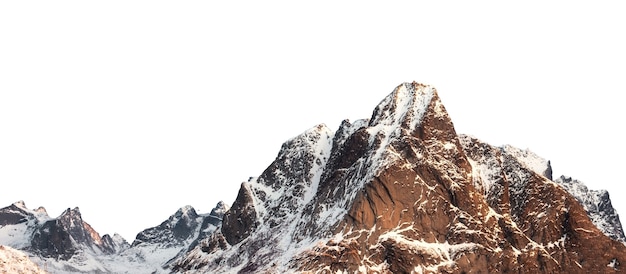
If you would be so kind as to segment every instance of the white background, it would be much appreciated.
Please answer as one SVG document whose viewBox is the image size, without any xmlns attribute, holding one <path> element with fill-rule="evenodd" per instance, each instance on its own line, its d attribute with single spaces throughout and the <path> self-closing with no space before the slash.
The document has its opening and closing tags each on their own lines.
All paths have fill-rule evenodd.
<svg viewBox="0 0 626 274">
<path fill-rule="evenodd" d="M 0 12 L 0 208 L 22 199 L 30 209 L 43 205 L 53 218 L 69 207 L 80 207 L 84 219 L 102 234 L 120 232 L 129 242 L 143 229 L 159 224 L 183 205 L 193 205 L 199 212 L 208 213 L 220 199 L 232 204 L 241 182 L 260 174 L 276 156 L 282 142 L 321 122 L 336 130 L 342 119 L 369 118 L 374 107 L 401 82 L 416 81 L 435 86 L 459 133 L 468 133 L 495 145 L 510 144 L 533 151 L 552 161 L 555 177 L 564 174 L 583 180 L 593 189 L 608 189 L 619 212 L 626 213 L 624 194 L 624 99 L 626 67 L 625 10 L 618 2 L 563 2 L 527 1 L 522 4 L 505 4 L 500 1 L 449 2 L 433 4 L 318 1 L 304 5 L 287 1 L 1 1 Z"/>
</svg>

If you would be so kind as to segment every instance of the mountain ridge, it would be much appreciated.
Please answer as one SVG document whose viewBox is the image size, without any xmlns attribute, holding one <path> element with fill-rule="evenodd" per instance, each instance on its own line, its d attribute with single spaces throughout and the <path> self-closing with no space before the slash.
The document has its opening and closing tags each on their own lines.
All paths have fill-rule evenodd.
<svg viewBox="0 0 626 274">
<path fill-rule="evenodd" d="M 92 240 L 70 258 L 57 257 L 69 261 L 88 253 L 88 248 L 108 243 L 118 253 L 98 255 L 104 258 L 94 269 L 74 268 L 70 271 L 127 271 L 138 266 L 157 273 L 226 273 L 330 272 L 353 273 L 516 272 L 618 272 L 626 257 L 621 224 L 607 193 L 588 191 L 582 183 L 562 177 L 553 181 L 550 162 L 529 151 L 509 146 L 493 146 L 471 136 L 458 134 L 436 90 L 430 86 L 413 82 L 399 85 L 377 105 L 369 119 L 344 120 L 336 132 L 321 123 L 286 141 L 275 159 L 260 175 L 242 183 L 237 197 L 229 209 L 222 201 L 208 214 L 197 214 L 192 207 L 183 207 L 159 225 L 140 232 L 130 246 L 115 245 L 115 237 L 95 237 L 92 228 L 80 224 L 80 211 L 67 209 L 67 221 L 61 221 L 70 233 Z M 37 218 L 21 218 L 20 202 L 9 212 L 0 211 L 0 237 L 8 228 L 23 224 L 38 224 Z M 126 266 L 106 264 L 109 259 Z M 19 232 L 28 233 L 28 225 Z"/>
</svg>

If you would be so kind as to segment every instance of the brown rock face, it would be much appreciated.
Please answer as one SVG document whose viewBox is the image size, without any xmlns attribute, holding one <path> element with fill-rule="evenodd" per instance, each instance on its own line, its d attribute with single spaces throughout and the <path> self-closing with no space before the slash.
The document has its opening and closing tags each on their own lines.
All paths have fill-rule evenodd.
<svg viewBox="0 0 626 274">
<path fill-rule="evenodd" d="M 459 137 L 435 90 L 428 86 L 413 83 L 401 85 L 382 101 L 369 120 L 344 121 L 332 140 L 319 138 L 321 130 L 290 141 L 307 149 L 283 148 L 277 159 L 259 179 L 249 182 L 249 190 L 241 192 L 230 213 L 226 213 L 221 231 L 206 241 L 202 250 L 191 251 L 189 256 L 178 264 L 187 270 L 217 272 L 228 271 L 272 273 L 293 272 L 334 273 L 338 271 L 353 273 L 608 273 L 621 270 L 620 264 L 626 261 L 626 248 L 623 243 L 612 240 L 595 227 L 581 204 L 560 186 L 552 181 L 549 165 L 539 170 L 512 148 L 493 147 L 467 135 Z M 234 220 L 246 220 L 247 224 L 236 226 Z"/>
<path fill-rule="evenodd" d="M 344 270 L 375 272 L 408 273 L 416 272 L 489 273 L 499 272 L 550 273 L 562 272 L 579 273 L 617 271 L 612 267 L 607 267 L 612 261 L 619 262 L 625 260 L 624 245 L 609 239 L 592 224 L 584 210 L 570 195 L 547 178 L 528 169 L 519 160 L 475 139 L 462 146 L 450 120 L 435 93 L 421 124 L 415 131 L 403 130 L 403 134 L 389 145 L 395 153 L 401 155 L 400 160 L 384 169 L 358 194 L 345 218 L 339 226 L 345 240 L 317 248 L 314 253 L 303 256 L 304 269 L 311 270 L 319 269 L 321 265 L 333 271 Z M 500 173 L 488 179 L 494 182 L 487 191 L 481 177 L 473 177 L 471 161 L 476 162 L 481 159 Z M 593 243 L 601 239 L 611 253 Z"/>
</svg>

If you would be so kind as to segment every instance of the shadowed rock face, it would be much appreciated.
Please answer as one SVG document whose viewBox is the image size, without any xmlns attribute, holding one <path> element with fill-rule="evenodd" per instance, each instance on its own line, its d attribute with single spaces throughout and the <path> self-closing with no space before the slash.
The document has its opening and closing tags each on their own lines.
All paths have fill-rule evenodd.
<svg viewBox="0 0 626 274">
<path fill-rule="evenodd" d="M 29 217 L 30 213 L 23 209 L 25 207 L 23 202 L 18 202 L 7 207 L 0 209 L 0 226 L 13 225 L 27 222 Z"/>
<path fill-rule="evenodd" d="M 87 248 L 98 249 L 104 252 L 115 253 L 111 246 L 106 246 L 103 242 L 100 236 L 88 223 L 84 222 L 78 208 L 71 209 L 67 208 L 58 218 L 49 220 L 44 223 L 33 234 L 31 242 L 31 249 L 32 251 L 45 257 L 57 258 L 63 260 L 67 260 L 82 248 Z"/>
<path fill-rule="evenodd" d="M 338 271 L 376 273 L 481 273 L 516 272 L 525 273 L 608 273 L 621 270 L 619 265 L 626 260 L 626 249 L 623 243 L 613 240 L 594 225 L 587 209 L 562 186 L 553 182 L 549 163 L 529 152 L 510 147 L 494 147 L 472 137 L 458 135 L 434 88 L 416 83 L 406 83 L 398 87 L 376 107 L 371 118 L 354 122 L 344 121 L 335 134 L 322 125 L 313 128 L 285 143 L 276 159 L 261 176 L 244 183 L 232 208 L 225 214 L 221 229 L 210 235 L 172 265 L 174 270 L 195 273 L 215 272 L 272 273 L 303 271 L 326 273 Z"/>
<path fill-rule="evenodd" d="M 253 207 L 254 205 L 250 191 L 244 184 L 242 186 L 235 201 L 229 211 L 225 213 L 222 226 L 222 231 L 227 242 L 232 245 L 239 243 L 242 240 L 249 236 L 250 232 L 256 227 L 256 215 Z"/>
</svg>

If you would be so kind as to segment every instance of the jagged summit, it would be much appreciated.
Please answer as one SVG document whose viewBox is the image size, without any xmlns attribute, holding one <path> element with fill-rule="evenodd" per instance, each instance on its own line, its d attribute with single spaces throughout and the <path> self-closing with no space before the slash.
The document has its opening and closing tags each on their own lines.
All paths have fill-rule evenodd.
<svg viewBox="0 0 626 274">
<path fill-rule="evenodd" d="M 412 83 L 404 83 L 397 87 L 393 92 L 383 99 L 375 109 L 370 120 L 369 127 L 385 126 L 396 127 L 402 127 L 411 130 L 415 129 L 421 120 L 436 92 L 433 87 L 414 82 Z"/>
<path fill-rule="evenodd" d="M 18 201 L 12 204 L 13 205 L 20 208 L 24 209 L 28 209 L 27 208 L 24 201 L 23 200 L 19 200 L 21 201 Z"/>
<path fill-rule="evenodd" d="M 215 208 L 212 209 L 211 214 L 212 215 L 216 216 L 219 215 L 224 215 L 222 214 L 231 208 L 223 201 L 219 201 L 215 207 Z"/>
</svg>

